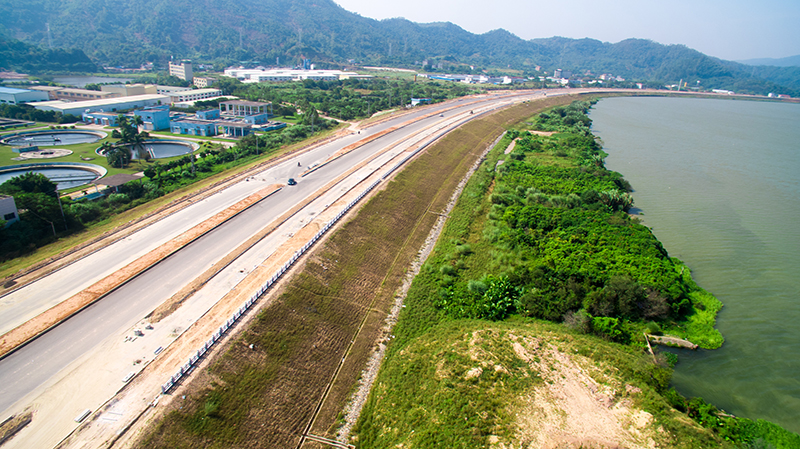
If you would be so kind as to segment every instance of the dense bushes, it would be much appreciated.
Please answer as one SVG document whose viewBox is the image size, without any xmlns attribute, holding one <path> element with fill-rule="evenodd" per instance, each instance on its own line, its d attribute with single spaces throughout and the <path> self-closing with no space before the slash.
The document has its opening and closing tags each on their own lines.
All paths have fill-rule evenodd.
<svg viewBox="0 0 800 449">
<path fill-rule="evenodd" d="M 507 140 L 516 139 L 515 149 L 507 156 L 496 154 L 495 158 L 508 157 L 502 164 L 487 165 L 483 175 L 494 182 L 492 189 L 474 213 L 485 214 L 480 226 L 468 231 L 438 271 L 439 293 L 435 304 L 447 317 L 500 319 L 510 313 L 556 321 L 568 320 L 575 328 L 616 341 L 627 341 L 629 323 L 673 322 L 682 320 L 691 309 L 690 292 L 698 287 L 683 280 L 680 263 L 671 258 L 650 231 L 625 213 L 633 204 L 628 184 L 619 174 L 602 168 L 604 153 L 588 129 L 590 122 L 585 112 L 591 103 L 579 102 L 541 114 L 534 121 L 535 127 L 560 133 L 547 137 L 516 130 L 508 132 Z M 500 301 L 488 293 L 489 279 L 505 281 L 507 294 Z"/>
</svg>

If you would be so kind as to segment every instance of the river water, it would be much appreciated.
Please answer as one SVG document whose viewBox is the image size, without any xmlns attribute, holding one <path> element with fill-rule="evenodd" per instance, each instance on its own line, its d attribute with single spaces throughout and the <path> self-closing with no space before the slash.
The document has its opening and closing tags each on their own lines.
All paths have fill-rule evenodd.
<svg viewBox="0 0 800 449">
<path fill-rule="evenodd" d="M 652 229 L 672 256 L 682 259 L 692 270 L 698 284 L 718 297 L 725 304 L 716 324 L 726 340 L 721 350 L 681 351 L 672 384 L 685 396 L 700 396 L 731 413 L 753 419 L 763 418 L 800 434 L 800 104 L 711 99 L 629 97 L 602 99 L 591 112 L 594 133 L 603 140 L 609 169 L 621 172 L 634 188 L 635 207 L 642 210 L 643 223 Z"/>
</svg>

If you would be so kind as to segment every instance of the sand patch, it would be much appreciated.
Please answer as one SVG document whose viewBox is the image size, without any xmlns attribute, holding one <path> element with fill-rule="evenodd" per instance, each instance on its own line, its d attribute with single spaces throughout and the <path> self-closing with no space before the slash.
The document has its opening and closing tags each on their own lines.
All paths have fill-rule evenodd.
<svg viewBox="0 0 800 449">
<path fill-rule="evenodd" d="M 580 356 L 563 353 L 550 344 L 543 345 L 537 340 L 517 338 L 513 345 L 514 352 L 538 372 L 544 382 L 523 398 L 516 413 L 517 441 L 509 445 L 499 442 L 491 446 L 497 448 L 620 448 L 643 449 L 656 447 L 651 432 L 652 415 L 634 408 L 624 395 L 618 395 L 612 381 L 599 383 L 596 379 L 604 377 L 597 369 L 583 363 Z M 622 387 L 629 394 L 630 389 Z"/>
</svg>

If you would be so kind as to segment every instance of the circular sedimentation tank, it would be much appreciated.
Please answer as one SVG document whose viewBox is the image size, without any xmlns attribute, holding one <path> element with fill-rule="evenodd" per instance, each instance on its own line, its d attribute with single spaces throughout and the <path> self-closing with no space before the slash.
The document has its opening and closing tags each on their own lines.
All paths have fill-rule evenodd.
<svg viewBox="0 0 800 449">
<path fill-rule="evenodd" d="M 107 133 L 99 131 L 81 130 L 47 130 L 43 131 L 30 131 L 17 133 L 5 136 L 0 142 L 7 145 L 22 147 L 27 146 L 35 146 L 40 147 L 44 146 L 69 145 L 85 143 L 93 143 L 107 137 Z"/>
<path fill-rule="evenodd" d="M 199 148 L 198 144 L 191 142 L 176 140 L 153 140 L 143 142 L 144 151 L 148 151 L 150 159 L 159 159 L 172 157 L 190 154 Z M 139 159 L 138 151 L 132 151 L 132 159 L 137 160 Z M 104 156 L 101 148 L 97 148 L 96 153 L 99 155 Z"/>
<path fill-rule="evenodd" d="M 87 184 L 103 177 L 107 172 L 106 168 L 94 164 L 58 162 L 36 163 L 0 167 L 0 184 L 14 177 L 19 176 L 27 172 L 34 172 L 43 174 L 58 185 L 58 190 L 62 190 Z"/>
</svg>

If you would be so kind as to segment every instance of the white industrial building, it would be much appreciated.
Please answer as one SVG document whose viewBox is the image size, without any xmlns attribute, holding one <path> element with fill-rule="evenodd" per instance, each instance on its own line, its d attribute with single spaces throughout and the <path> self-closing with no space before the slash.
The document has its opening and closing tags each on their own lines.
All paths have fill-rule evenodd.
<svg viewBox="0 0 800 449">
<path fill-rule="evenodd" d="M 193 80 L 193 85 L 198 87 L 199 88 L 206 88 L 212 86 L 216 81 L 216 79 L 207 77 L 194 77 Z"/>
<path fill-rule="evenodd" d="M 49 100 L 49 96 L 48 92 L 42 91 L 37 91 L 25 89 L 18 89 L 14 88 L 0 87 L 0 103 L 13 104 L 19 104 L 31 102 L 45 102 Z"/>
<path fill-rule="evenodd" d="M 179 103 L 183 102 L 203 100 L 221 96 L 223 90 L 211 88 L 206 89 L 194 89 L 183 91 L 174 92 L 169 94 L 171 104 Z"/>
<path fill-rule="evenodd" d="M 146 84 L 139 83 L 135 84 L 105 85 L 101 85 L 101 91 L 115 93 L 122 97 L 140 95 L 149 95 L 158 94 L 156 85 L 152 84 Z"/>
<path fill-rule="evenodd" d="M 369 75 L 360 75 L 354 72 L 345 72 L 337 70 L 311 70 L 277 69 L 267 69 L 263 68 L 247 69 L 241 68 L 229 68 L 224 71 L 224 75 L 229 77 L 236 78 L 245 83 L 274 82 L 302 81 L 306 79 L 317 81 L 330 81 L 341 80 L 351 78 L 373 78 Z"/>
<path fill-rule="evenodd" d="M 179 92 L 187 91 L 193 89 L 190 87 L 172 86 L 156 85 L 156 93 L 162 95 L 170 95 L 174 93 Z"/>
<path fill-rule="evenodd" d="M 114 112 L 131 109 L 164 104 L 170 104 L 170 97 L 165 95 L 139 95 L 135 96 L 123 97 L 99 100 L 71 102 L 67 102 L 59 100 L 55 101 L 48 101 L 32 104 L 36 109 L 56 111 L 65 114 L 70 114 L 80 116 L 89 108 L 93 111 Z"/>
<path fill-rule="evenodd" d="M 169 73 L 171 76 L 175 76 L 183 80 L 188 81 L 192 81 L 193 77 L 193 72 L 192 65 L 191 61 L 184 60 L 178 63 L 169 62 Z"/>
</svg>

